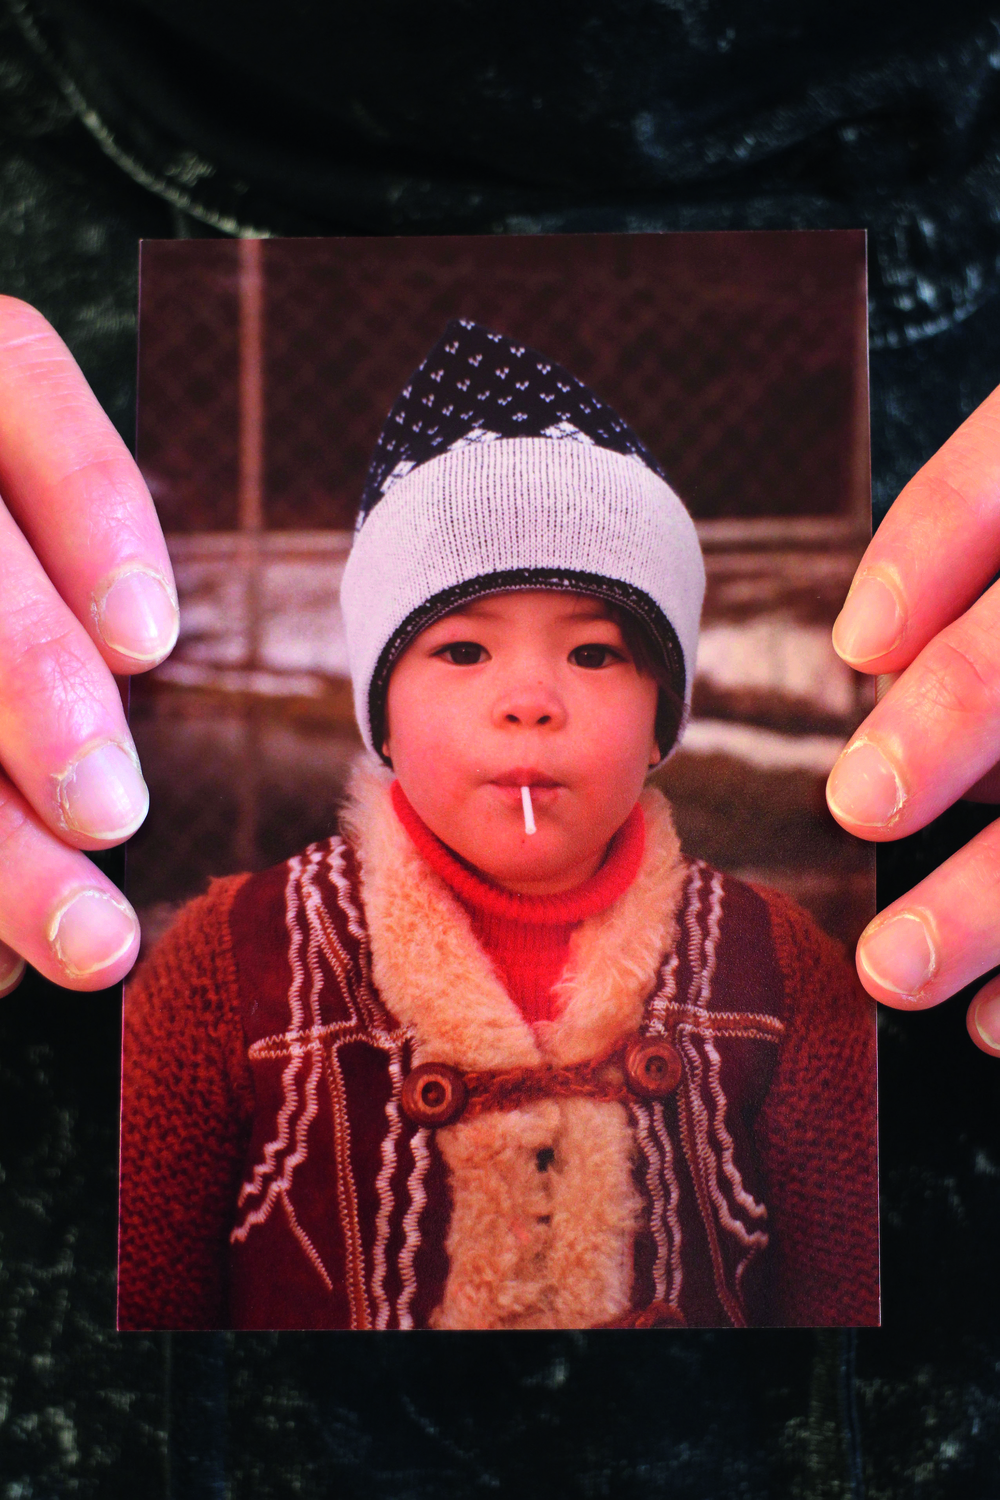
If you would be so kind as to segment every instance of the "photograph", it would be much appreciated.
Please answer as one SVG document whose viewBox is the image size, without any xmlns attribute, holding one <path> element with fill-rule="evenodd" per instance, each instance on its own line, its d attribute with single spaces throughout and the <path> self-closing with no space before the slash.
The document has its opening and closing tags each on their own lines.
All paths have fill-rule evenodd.
<svg viewBox="0 0 1000 1500">
<path fill-rule="evenodd" d="M 812 231 L 144 241 L 140 266 L 137 456 L 165 531 L 180 598 L 180 639 L 169 660 L 131 684 L 130 724 L 151 792 L 151 814 L 128 848 L 127 892 L 142 922 L 143 948 L 124 1000 L 118 1292 L 119 1329 L 559 1330 L 873 1326 L 879 1323 L 876 1014 L 854 971 L 853 946 L 875 911 L 874 852 L 837 826 L 824 801 L 825 778 L 873 702 L 871 684 L 834 654 L 829 634 L 871 533 L 865 232 Z"/>
</svg>

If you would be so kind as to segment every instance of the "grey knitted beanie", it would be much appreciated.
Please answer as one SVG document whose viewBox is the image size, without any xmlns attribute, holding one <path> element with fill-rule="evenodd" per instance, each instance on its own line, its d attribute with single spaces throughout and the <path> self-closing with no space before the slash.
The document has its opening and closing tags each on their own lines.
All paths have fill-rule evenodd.
<svg viewBox="0 0 1000 1500">
<path fill-rule="evenodd" d="M 643 622 L 688 703 L 706 575 L 694 524 L 649 451 L 617 415 L 563 368 L 534 351 L 467 320 L 453 320 L 388 414 L 371 462 L 341 593 L 357 720 L 367 746 L 381 752 L 385 696 L 393 664 L 420 630 L 470 598 L 533 587 L 590 594 L 627 609 Z"/>
</svg>

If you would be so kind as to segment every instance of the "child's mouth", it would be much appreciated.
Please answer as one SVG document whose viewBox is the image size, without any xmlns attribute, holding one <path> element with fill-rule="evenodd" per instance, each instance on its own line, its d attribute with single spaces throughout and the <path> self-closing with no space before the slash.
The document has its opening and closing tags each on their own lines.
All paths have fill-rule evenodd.
<svg viewBox="0 0 1000 1500">
<path fill-rule="evenodd" d="M 520 794 L 521 787 L 528 786 L 532 792 L 558 789 L 563 784 L 554 778 L 538 771 L 525 768 L 517 768 L 511 771 L 491 778 L 491 784 L 504 789 L 511 789 Z"/>
<path fill-rule="evenodd" d="M 536 832 L 535 813 L 549 808 L 554 804 L 564 785 L 552 777 L 531 768 L 516 768 L 493 778 L 489 784 L 497 789 L 504 804 L 509 804 L 511 813 L 523 817 L 526 836 Z"/>
</svg>

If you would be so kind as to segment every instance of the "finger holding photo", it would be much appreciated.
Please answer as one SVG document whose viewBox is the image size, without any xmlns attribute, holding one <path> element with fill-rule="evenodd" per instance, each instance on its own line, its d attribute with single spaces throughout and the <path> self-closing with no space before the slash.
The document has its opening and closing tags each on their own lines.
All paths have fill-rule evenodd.
<svg viewBox="0 0 1000 1500">
<path fill-rule="evenodd" d="M 996 767 L 1000 728 L 1000 585 L 989 586 L 1000 558 L 1000 389 L 992 393 L 902 491 L 865 554 L 833 634 L 835 649 L 857 671 L 892 676 L 891 685 L 834 766 L 827 788 L 829 807 L 842 826 L 861 838 L 885 842 L 917 832 L 963 795 L 980 801 L 1000 800 Z M 878 915 L 861 936 L 857 957 L 859 974 L 870 993 L 888 1005 L 922 1008 L 940 1003 L 1000 962 L 999 826 L 988 827 L 906 895 Z M 1000 1056 L 1000 1012 L 987 985 L 969 1009 L 969 1034 L 981 1049 Z"/>
<path fill-rule="evenodd" d="M 0 941 L 12 960 L 0 966 L 0 992 L 9 993 L 21 979 L 25 959 L 56 983 L 78 989 L 98 989 L 122 977 L 137 952 L 137 924 L 129 905 L 81 851 L 108 849 L 128 838 L 146 817 L 148 795 L 114 675 L 146 670 L 167 655 L 176 637 L 178 612 L 169 559 L 150 496 L 137 467 L 61 339 L 37 311 L 14 298 L 0 297 L 0 699 L 0 903 Z"/>
</svg>

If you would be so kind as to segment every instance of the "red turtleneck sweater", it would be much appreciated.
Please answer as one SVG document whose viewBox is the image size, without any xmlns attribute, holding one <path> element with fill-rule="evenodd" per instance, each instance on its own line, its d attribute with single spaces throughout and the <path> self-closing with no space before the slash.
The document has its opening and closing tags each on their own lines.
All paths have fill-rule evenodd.
<svg viewBox="0 0 1000 1500">
<path fill-rule="evenodd" d="M 642 812 L 637 804 L 609 845 L 604 861 L 589 879 L 571 891 L 545 896 L 533 896 L 512 892 L 484 878 L 450 851 L 419 817 L 396 780 L 391 789 L 394 810 L 425 861 L 450 888 L 468 914 L 476 936 L 510 994 L 529 1023 L 553 1019 L 556 1013 L 553 990 L 565 967 L 572 933 L 583 920 L 607 909 L 630 886 L 638 870 L 644 849 L 645 831 Z"/>
</svg>

